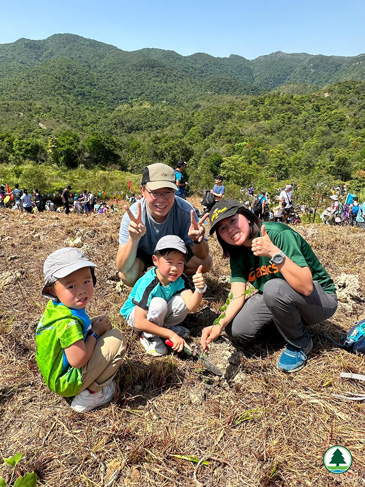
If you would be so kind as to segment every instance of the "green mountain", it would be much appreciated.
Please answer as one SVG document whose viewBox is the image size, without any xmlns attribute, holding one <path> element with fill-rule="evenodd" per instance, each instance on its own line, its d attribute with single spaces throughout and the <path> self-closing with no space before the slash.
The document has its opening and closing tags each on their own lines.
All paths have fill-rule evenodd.
<svg viewBox="0 0 365 487">
<path fill-rule="evenodd" d="M 156 49 L 143 49 L 132 52 L 127 52 L 110 45 L 71 34 L 56 34 L 44 40 L 34 40 L 20 39 L 13 43 L 0 45 L 0 101 L 33 101 L 54 103 L 58 99 L 68 103 L 111 108 L 129 100 L 141 99 L 153 102 L 175 104 L 205 98 L 215 94 L 232 96 L 263 93 L 286 84 L 307 84 L 319 87 L 339 81 L 365 79 L 365 55 L 353 57 L 317 56 L 306 54 L 288 54 L 277 52 L 251 61 L 233 54 L 227 58 L 217 58 L 201 52 L 190 56 L 181 56 L 175 52 Z"/>
</svg>

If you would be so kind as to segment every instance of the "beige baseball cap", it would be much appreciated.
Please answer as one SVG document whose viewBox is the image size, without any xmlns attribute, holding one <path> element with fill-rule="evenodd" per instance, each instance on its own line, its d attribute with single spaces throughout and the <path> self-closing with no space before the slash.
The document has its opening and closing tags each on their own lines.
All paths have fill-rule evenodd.
<svg viewBox="0 0 365 487">
<path fill-rule="evenodd" d="M 148 188 L 151 190 L 157 190 L 163 188 L 170 188 L 176 191 L 177 187 L 175 183 L 175 173 L 174 169 L 167 165 L 162 163 L 156 163 L 145 167 L 142 176 L 142 186 L 148 183 Z"/>
</svg>

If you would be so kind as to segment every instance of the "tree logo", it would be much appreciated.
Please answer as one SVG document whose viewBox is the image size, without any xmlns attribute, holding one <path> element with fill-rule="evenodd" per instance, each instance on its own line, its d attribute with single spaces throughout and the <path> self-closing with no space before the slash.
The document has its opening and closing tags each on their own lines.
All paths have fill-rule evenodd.
<svg viewBox="0 0 365 487">
<path fill-rule="evenodd" d="M 352 464 L 352 456 L 349 450 L 342 446 L 337 445 L 329 448 L 325 453 L 323 459 L 324 465 L 329 472 L 337 474 L 341 474 L 349 470 Z"/>
</svg>

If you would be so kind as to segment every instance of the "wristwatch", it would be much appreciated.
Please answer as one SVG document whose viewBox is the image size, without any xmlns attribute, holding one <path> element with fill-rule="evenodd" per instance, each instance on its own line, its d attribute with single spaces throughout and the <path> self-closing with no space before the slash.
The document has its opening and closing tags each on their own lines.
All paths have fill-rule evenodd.
<svg viewBox="0 0 365 487">
<path fill-rule="evenodd" d="M 205 292 L 207 288 L 207 284 L 206 283 L 203 289 L 197 288 L 195 285 L 195 291 L 199 293 L 200 294 L 206 293 Z"/>
<path fill-rule="evenodd" d="M 270 262 L 272 264 L 276 264 L 278 265 L 284 262 L 286 255 L 281 251 L 277 253 L 276 253 L 271 257 Z"/>
<path fill-rule="evenodd" d="M 88 330 L 87 336 L 93 336 L 96 340 L 96 342 L 99 338 L 99 336 L 95 331 L 91 330 L 89 332 Z"/>
</svg>

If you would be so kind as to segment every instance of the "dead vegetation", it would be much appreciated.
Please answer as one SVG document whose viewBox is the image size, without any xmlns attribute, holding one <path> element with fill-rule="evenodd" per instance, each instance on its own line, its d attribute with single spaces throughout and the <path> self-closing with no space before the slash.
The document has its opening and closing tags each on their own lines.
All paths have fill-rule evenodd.
<svg viewBox="0 0 365 487">
<path fill-rule="evenodd" d="M 337 348 L 319 334 L 323 331 L 338 339 L 364 312 L 363 292 L 365 284 L 364 257 L 364 234 L 362 230 L 342 227 L 304 226 L 296 228 L 309 242 L 341 289 L 341 302 L 336 315 L 330 320 L 313 328 L 314 350 L 306 367 L 292 376 L 280 373 L 275 366 L 284 344 L 275 335 L 269 342 L 243 348 L 223 337 L 213 345 L 209 359 L 225 371 L 225 377 L 220 378 L 203 371 L 199 363 L 172 355 L 159 359 L 145 355 L 136 337 L 120 317 L 119 310 L 127 297 L 128 289 L 119 286 L 114 264 L 121 214 L 82 216 L 49 213 L 26 215 L 4 209 L 0 214 L 1 229 L 0 392 L 0 453 L 4 458 L 22 451 L 23 457 L 18 469 L 20 475 L 35 470 L 41 486 L 120 486 L 239 487 L 356 486 L 365 485 L 365 479 L 363 403 L 347 402 L 333 398 L 332 393 L 363 392 L 365 387 L 355 381 L 340 379 L 340 372 L 365 373 L 365 357 L 352 355 Z M 78 414 L 71 410 L 67 401 L 50 392 L 44 384 L 36 365 L 34 330 L 47 301 L 40 296 L 43 262 L 49 253 L 65 245 L 66 240 L 81 236 L 84 252 L 98 264 L 96 294 L 88 311 L 90 315 L 109 314 L 115 325 L 123 330 L 130 342 L 127 357 L 119 373 L 115 402 L 105 408 L 85 414 Z M 209 290 L 200 312 L 189 318 L 193 342 L 198 344 L 201 328 L 212 322 L 228 292 L 229 262 L 222 260 L 216 240 L 210 242 L 215 264 L 208 278 Z M 354 456 L 351 470 L 342 475 L 330 474 L 323 465 L 322 457 L 329 447 L 336 444 L 346 446 Z M 0 476 L 8 478 L 8 467 L 0 465 Z"/>
</svg>

